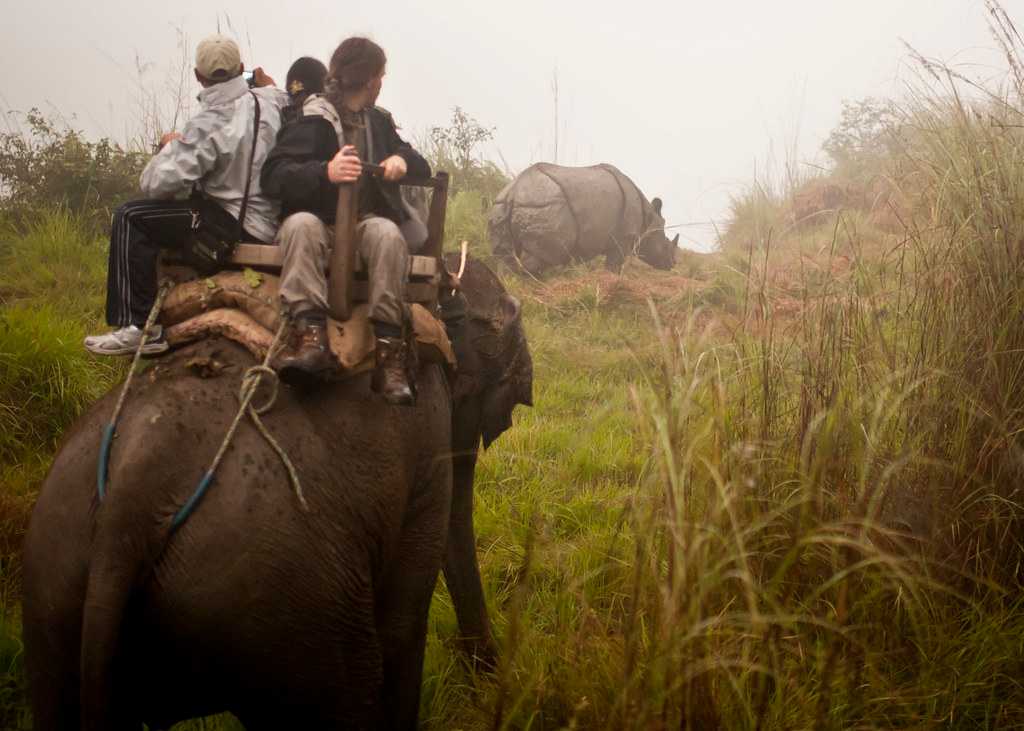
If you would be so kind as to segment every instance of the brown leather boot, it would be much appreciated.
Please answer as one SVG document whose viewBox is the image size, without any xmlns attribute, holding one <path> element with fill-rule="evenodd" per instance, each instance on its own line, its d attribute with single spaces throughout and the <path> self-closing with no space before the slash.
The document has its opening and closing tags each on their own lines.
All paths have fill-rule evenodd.
<svg viewBox="0 0 1024 731">
<path fill-rule="evenodd" d="M 376 338 L 376 367 L 371 382 L 371 388 L 382 395 L 387 402 L 394 405 L 411 405 L 416 401 L 408 376 L 409 355 L 407 342 L 400 338 Z"/>
<path fill-rule="evenodd" d="M 292 338 L 288 348 L 278 359 L 278 370 L 280 378 L 288 383 L 295 383 L 307 384 L 316 379 L 324 377 L 336 370 L 337 362 L 329 347 L 325 316 L 315 314 L 298 316 L 293 327 Z"/>
</svg>

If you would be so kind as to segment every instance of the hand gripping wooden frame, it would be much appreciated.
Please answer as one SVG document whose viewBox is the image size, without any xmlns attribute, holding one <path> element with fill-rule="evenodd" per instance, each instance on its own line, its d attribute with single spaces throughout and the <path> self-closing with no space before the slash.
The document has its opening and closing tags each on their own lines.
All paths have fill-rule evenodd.
<svg viewBox="0 0 1024 731">
<path fill-rule="evenodd" d="M 360 181 L 339 185 L 333 244 L 328 263 L 328 303 L 330 316 L 342 322 L 350 317 L 354 303 L 367 300 L 368 290 L 365 267 L 356 255 L 356 226 L 358 222 L 358 197 Z M 406 290 L 406 301 L 422 304 L 432 312 L 436 304 L 443 271 L 442 253 L 449 181 L 449 174 L 440 170 L 433 178 L 404 178 L 398 183 L 403 186 L 433 188 L 427 224 L 428 236 L 420 254 L 410 257 L 410 268 Z M 239 243 L 230 260 L 231 266 L 278 270 L 282 267 L 283 255 L 279 246 Z"/>
</svg>

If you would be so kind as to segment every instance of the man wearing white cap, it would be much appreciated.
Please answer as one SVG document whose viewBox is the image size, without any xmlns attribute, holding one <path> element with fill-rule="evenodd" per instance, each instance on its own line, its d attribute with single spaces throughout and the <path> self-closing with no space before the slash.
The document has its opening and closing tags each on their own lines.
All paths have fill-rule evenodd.
<svg viewBox="0 0 1024 731">
<path fill-rule="evenodd" d="M 251 88 L 243 76 L 244 68 L 236 42 L 216 34 L 203 40 L 196 48 L 195 76 L 204 89 L 199 93 L 200 110 L 181 131 L 164 134 L 160 149 L 141 174 L 140 185 L 146 199 L 125 203 L 115 212 L 112 223 L 106 311 L 107 323 L 117 329 L 104 335 L 86 337 L 85 348 L 99 355 L 121 355 L 134 353 L 156 296 L 159 246 L 178 246 L 191 237 L 228 244 L 241 240 L 271 243 L 277 231 L 278 204 L 262 195 L 259 173 L 281 125 L 280 109 L 288 103 L 287 92 L 273 88 L 273 81 L 257 68 L 254 76 L 257 88 Z M 168 346 L 158 325 L 147 339 L 144 354 L 162 353 Z"/>
</svg>

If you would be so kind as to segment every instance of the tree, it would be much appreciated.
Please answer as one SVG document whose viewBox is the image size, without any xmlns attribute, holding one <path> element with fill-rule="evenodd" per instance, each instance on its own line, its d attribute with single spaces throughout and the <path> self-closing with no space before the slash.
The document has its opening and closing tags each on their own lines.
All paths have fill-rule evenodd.
<svg viewBox="0 0 1024 731">
<path fill-rule="evenodd" d="M 492 162 L 476 155 L 476 149 L 482 143 L 493 139 L 494 128 L 486 128 L 457 105 L 447 126 L 436 126 L 430 129 L 429 147 L 427 155 L 434 168 L 446 170 L 452 175 L 451 188 L 453 197 L 464 191 L 474 191 L 480 194 L 484 205 L 489 206 L 497 194 L 508 183 L 508 177 Z"/>
<path fill-rule="evenodd" d="M 823 145 L 823 149 L 833 160 L 838 167 L 863 167 L 865 163 L 893 154 L 892 147 L 899 124 L 899 116 L 891 101 L 869 97 L 856 101 L 844 100 L 840 121 Z"/>
</svg>

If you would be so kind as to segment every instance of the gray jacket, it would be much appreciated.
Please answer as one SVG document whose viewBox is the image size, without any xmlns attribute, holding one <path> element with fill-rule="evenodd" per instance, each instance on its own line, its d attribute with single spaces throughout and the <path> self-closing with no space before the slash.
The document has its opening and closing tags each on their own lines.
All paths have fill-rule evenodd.
<svg viewBox="0 0 1024 731">
<path fill-rule="evenodd" d="M 194 183 L 198 183 L 205 196 L 215 201 L 234 217 L 238 217 L 250 164 L 254 116 L 254 99 L 244 78 L 239 77 L 204 89 L 199 94 L 201 109 L 184 127 L 181 139 L 171 142 L 152 158 L 142 173 L 140 183 L 144 196 L 166 200 L 188 192 Z M 278 224 L 279 203 L 261 195 L 260 173 L 263 163 L 274 144 L 281 125 L 280 109 L 288 103 L 288 93 L 272 87 L 252 89 L 260 101 L 261 117 L 255 156 L 251 170 L 252 175 L 245 227 L 250 233 L 269 243 L 274 240 Z"/>
</svg>

